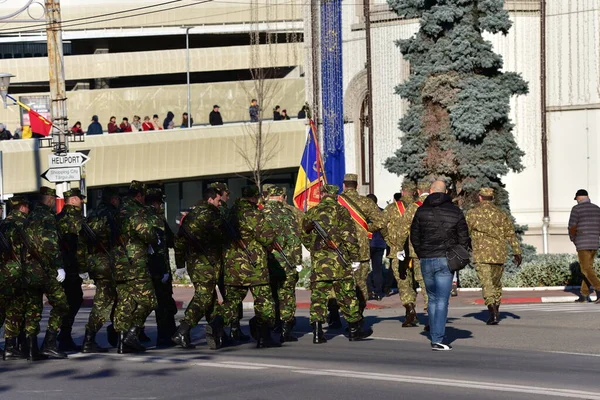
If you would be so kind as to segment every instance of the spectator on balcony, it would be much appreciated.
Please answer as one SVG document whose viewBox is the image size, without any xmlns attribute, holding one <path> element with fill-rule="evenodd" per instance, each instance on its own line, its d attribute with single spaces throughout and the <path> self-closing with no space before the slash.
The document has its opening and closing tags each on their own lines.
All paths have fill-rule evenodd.
<svg viewBox="0 0 600 400">
<path fill-rule="evenodd" d="M 187 112 L 184 112 L 182 115 L 182 122 L 180 126 L 180 128 L 188 128 L 188 123 L 190 128 L 193 126 L 193 118 L 190 118 L 189 117 Z M 187 119 L 189 118 L 189 120 Z"/>
<path fill-rule="evenodd" d="M 282 117 L 280 111 L 280 106 L 278 105 L 276 105 L 273 111 L 273 120 L 276 121 L 282 120 Z"/>
<path fill-rule="evenodd" d="M 173 112 L 169 111 L 164 121 L 163 122 L 163 129 L 167 130 L 169 129 L 173 129 L 174 127 L 174 123 L 173 118 L 174 120 L 174 116 Z"/>
<path fill-rule="evenodd" d="M 111 116 L 110 121 L 107 126 L 109 135 L 110 134 L 122 132 L 121 131 L 119 127 L 116 123 L 116 118 L 115 116 Z"/>
<path fill-rule="evenodd" d="M 77 121 L 73 127 L 71 129 L 71 133 L 75 135 L 83 135 L 84 132 L 83 131 L 81 127 L 81 122 L 79 121 Z"/>
<path fill-rule="evenodd" d="M 134 131 L 142 131 L 142 126 L 141 117 L 137 115 L 134 115 L 132 124 L 131 124 Z"/>
<path fill-rule="evenodd" d="M 214 104 L 213 109 L 209 115 L 209 122 L 211 126 L 214 126 L 223 125 L 223 122 L 222 117 L 220 113 L 220 109 L 219 105 L 215 105 Z"/>
<path fill-rule="evenodd" d="M 256 99 L 251 99 L 251 104 L 249 108 L 249 114 L 251 123 L 252 122 L 258 122 L 259 120 L 259 113 L 260 107 L 258 104 Z"/>
<path fill-rule="evenodd" d="M 87 131 L 87 135 L 100 135 L 104 132 L 101 125 L 98 121 L 98 117 L 99 116 L 95 115 L 92 118 L 92 122 L 88 127 Z"/>
<path fill-rule="evenodd" d="M 290 120 L 290 118 L 287 113 L 287 110 L 285 109 L 284 108 L 281 112 L 281 120 Z"/>
<path fill-rule="evenodd" d="M 3 123 L 0 123 L 0 140 L 13 140 L 14 138 L 10 131 L 8 131 Z"/>
<path fill-rule="evenodd" d="M 127 117 L 124 117 L 121 124 L 120 125 L 120 131 L 123 132 L 132 132 L 132 126 L 129 122 Z"/>
<path fill-rule="evenodd" d="M 154 128 L 154 124 L 150 121 L 150 117 L 149 116 L 145 116 L 144 119 L 144 121 L 141 126 L 143 131 L 150 131 L 155 130 Z"/>
<path fill-rule="evenodd" d="M 301 110 L 298 113 L 298 119 L 306 119 L 307 117 L 307 112 L 309 109 L 308 103 L 305 103 Z"/>
<path fill-rule="evenodd" d="M 153 120 L 152 124 L 154 129 L 152 130 L 163 130 L 159 122 L 159 118 L 157 114 L 154 114 L 153 116 Z"/>
</svg>

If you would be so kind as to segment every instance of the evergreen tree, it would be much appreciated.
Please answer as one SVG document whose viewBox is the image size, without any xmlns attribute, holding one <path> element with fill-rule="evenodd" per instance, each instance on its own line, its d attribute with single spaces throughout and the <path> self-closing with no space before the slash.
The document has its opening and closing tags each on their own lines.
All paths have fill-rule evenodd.
<svg viewBox="0 0 600 400">
<path fill-rule="evenodd" d="M 411 74 L 408 80 L 396 87 L 396 93 L 410 102 L 410 107 L 399 123 L 399 129 L 405 134 L 401 139 L 402 147 L 384 163 L 389 171 L 416 181 L 422 179 L 443 178 L 451 182 L 464 209 L 474 202 L 477 191 L 482 187 L 493 187 L 497 192 L 497 203 L 508 211 L 508 195 L 500 178 L 510 171 L 519 172 L 524 168 L 520 161 L 524 153 L 519 149 L 512 133 L 513 125 L 509 119 L 510 97 L 528 93 L 528 85 L 518 73 L 501 71 L 503 64 L 501 56 L 494 53 L 491 43 L 483 39 L 482 32 L 507 34 L 511 24 L 508 13 L 503 9 L 504 0 L 388 0 L 391 6 L 403 19 L 420 18 L 420 30 L 414 37 L 396 42 L 405 58 L 410 62 Z"/>
</svg>

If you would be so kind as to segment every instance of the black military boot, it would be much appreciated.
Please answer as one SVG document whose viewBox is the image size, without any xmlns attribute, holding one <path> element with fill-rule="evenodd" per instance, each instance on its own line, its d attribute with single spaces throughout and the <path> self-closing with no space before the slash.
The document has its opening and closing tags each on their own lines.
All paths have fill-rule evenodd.
<svg viewBox="0 0 600 400">
<path fill-rule="evenodd" d="M 27 359 L 30 361 L 37 361 L 49 359 L 47 358 L 49 357 L 41 353 L 38 346 L 37 335 L 31 335 L 27 337 L 27 348 L 28 346 Z"/>
<path fill-rule="evenodd" d="M 17 337 L 17 347 L 20 352 L 25 355 L 28 353 L 28 345 L 27 338 L 25 332 L 21 331 Z"/>
<path fill-rule="evenodd" d="M 282 326 L 282 330 L 280 338 L 280 342 L 282 343 L 287 342 L 298 342 L 298 337 L 294 336 L 293 331 L 295 324 L 295 318 L 292 320 L 283 322 Z"/>
<path fill-rule="evenodd" d="M 61 328 L 60 332 L 57 337 L 59 344 L 59 350 L 66 352 L 70 352 L 68 351 L 75 352 L 80 351 L 80 347 L 75 344 L 71 335 L 72 333 L 72 328 Z"/>
<path fill-rule="evenodd" d="M 150 342 L 151 340 L 151 338 L 146 335 L 145 331 L 145 327 L 141 327 L 139 330 L 138 337 L 140 342 Z"/>
<path fill-rule="evenodd" d="M 497 325 L 498 324 L 500 319 L 499 316 L 499 308 L 500 304 L 494 304 L 494 318 L 493 325 Z"/>
<path fill-rule="evenodd" d="M 109 349 L 101 347 L 97 344 L 95 339 L 96 337 L 96 333 L 86 329 L 84 338 L 82 346 L 82 353 L 107 353 Z"/>
<path fill-rule="evenodd" d="M 107 340 L 112 347 L 117 347 L 118 343 L 118 337 L 119 335 L 115 329 L 113 324 L 112 324 L 106 327 L 107 334 Z"/>
<path fill-rule="evenodd" d="M 242 330 L 240 325 L 240 321 L 236 318 L 235 317 L 232 323 L 231 322 L 230 331 L 230 337 L 233 341 L 240 342 L 246 342 L 250 340 L 250 336 L 244 334 Z"/>
<path fill-rule="evenodd" d="M 311 324 L 311 325 L 313 329 L 313 343 L 316 344 L 322 344 L 327 342 L 327 340 L 324 335 L 322 325 L 323 327 L 323 322 L 315 322 Z"/>
<path fill-rule="evenodd" d="M 196 346 L 191 343 L 190 331 L 191 329 L 190 325 L 185 322 L 181 322 L 175 333 L 171 338 L 172 342 L 180 346 L 185 349 L 194 349 Z"/>
<path fill-rule="evenodd" d="M 57 344 L 57 331 L 49 329 L 46 332 L 45 337 L 42 344 L 41 350 L 42 354 L 52 358 L 63 359 L 68 358 L 67 354 L 59 350 Z"/>
<path fill-rule="evenodd" d="M 256 341 L 260 340 L 259 339 L 260 333 L 258 329 L 258 325 L 256 317 L 252 317 L 249 321 L 250 334 L 252 338 Z"/>
<path fill-rule="evenodd" d="M 269 326 L 265 324 L 259 324 L 258 327 L 260 334 L 259 341 L 258 339 L 256 348 L 266 348 L 281 347 L 281 343 L 274 341 L 271 335 L 271 330 Z"/>
<path fill-rule="evenodd" d="M 339 312 L 339 307 L 335 299 L 329 299 L 328 302 L 328 321 L 327 319 L 328 325 L 328 329 L 341 329 L 342 327 L 341 318 Z"/>
<path fill-rule="evenodd" d="M 146 351 L 145 345 L 142 345 L 139 339 L 139 332 L 140 328 L 134 326 L 127 331 L 125 336 L 123 340 L 123 344 L 131 348 L 136 352 L 142 352 Z"/>
<path fill-rule="evenodd" d="M 494 306 L 495 305 L 491 304 L 487 306 L 489 312 L 489 316 L 487 321 L 486 322 L 487 325 L 496 325 L 498 322 L 495 317 L 495 311 Z"/>
<path fill-rule="evenodd" d="M 367 338 L 372 335 L 373 332 L 371 328 L 365 330 L 362 325 L 362 321 L 358 321 L 360 322 L 349 323 L 349 341 L 358 341 Z"/>
<path fill-rule="evenodd" d="M 405 320 L 402 324 L 402 327 L 414 327 L 418 321 L 414 303 L 410 303 L 403 305 L 406 309 Z"/>
<path fill-rule="evenodd" d="M 8 360 L 16 360 L 25 359 L 28 357 L 19 351 L 17 343 L 17 337 L 11 338 L 5 338 L 5 348 L 3 354 L 3 360 L 7 361 Z"/>
<path fill-rule="evenodd" d="M 124 354 L 131 353 L 135 352 L 135 350 L 125 344 L 125 339 L 127 332 L 119 332 L 117 336 L 117 350 L 118 354 Z"/>
<path fill-rule="evenodd" d="M 205 330 L 206 337 L 207 343 L 210 349 L 215 350 L 219 349 L 223 346 L 224 328 L 224 322 L 222 316 L 216 316 L 211 322 L 206 325 Z"/>
</svg>

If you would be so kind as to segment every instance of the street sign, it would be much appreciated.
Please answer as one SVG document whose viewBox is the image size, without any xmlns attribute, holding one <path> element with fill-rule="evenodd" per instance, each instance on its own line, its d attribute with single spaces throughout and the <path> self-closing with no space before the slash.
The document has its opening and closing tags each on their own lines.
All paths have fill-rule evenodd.
<svg viewBox="0 0 600 400">
<path fill-rule="evenodd" d="M 48 160 L 49 168 L 79 167 L 85 164 L 89 160 L 89 156 L 78 152 L 69 153 L 62 155 L 56 155 L 52 154 L 48 155 Z"/>
<path fill-rule="evenodd" d="M 43 178 L 52 183 L 62 182 L 79 181 L 81 178 L 81 167 L 69 167 L 67 168 L 51 168 L 45 171 L 41 176 Z"/>
</svg>

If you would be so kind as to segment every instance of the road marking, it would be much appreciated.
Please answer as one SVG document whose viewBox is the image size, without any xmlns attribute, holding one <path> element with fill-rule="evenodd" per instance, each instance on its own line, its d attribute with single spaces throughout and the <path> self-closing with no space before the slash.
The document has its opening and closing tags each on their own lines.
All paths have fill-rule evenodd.
<svg viewBox="0 0 600 400">
<path fill-rule="evenodd" d="M 600 357 L 600 354 L 579 353 L 573 352 L 555 351 L 545 351 L 548 353 L 562 354 L 571 355 L 585 356 L 592 357 Z"/>
<path fill-rule="evenodd" d="M 229 361 L 225 361 L 221 363 L 224 364 L 232 365 L 251 366 L 255 366 L 265 368 L 269 368 L 290 369 L 302 369 L 301 367 L 293 366 L 282 365 L 270 364 L 255 363 L 247 362 Z"/>
<path fill-rule="evenodd" d="M 222 368 L 236 369 L 253 370 L 259 370 L 266 369 L 269 367 L 265 366 L 251 365 L 247 365 L 235 364 L 235 365 L 213 362 L 205 362 L 203 363 L 193 363 L 192 365 L 198 366 L 202 366 Z"/>
<path fill-rule="evenodd" d="M 368 373 L 340 370 L 293 370 L 292 372 L 303 374 L 322 376 L 333 376 L 346 378 L 389 381 L 406 383 L 456 387 L 463 388 L 508 392 L 532 394 L 547 395 L 558 397 L 574 398 L 592 400 L 600 400 L 600 396 L 595 393 L 575 390 L 545 388 L 533 386 L 513 385 L 490 382 L 481 382 L 434 378 L 427 378 L 416 376 Z"/>
</svg>

